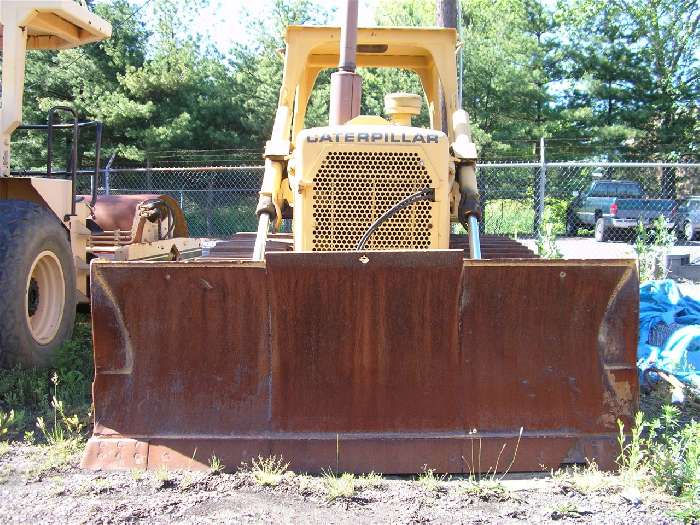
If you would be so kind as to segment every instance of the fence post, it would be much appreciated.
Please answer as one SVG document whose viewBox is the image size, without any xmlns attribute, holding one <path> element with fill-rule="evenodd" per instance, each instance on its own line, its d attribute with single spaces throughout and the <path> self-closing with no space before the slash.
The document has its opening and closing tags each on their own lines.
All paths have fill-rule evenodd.
<svg viewBox="0 0 700 525">
<path fill-rule="evenodd" d="M 211 237 L 213 228 L 212 229 L 213 217 L 213 202 L 214 180 L 215 174 L 211 173 L 209 179 L 207 186 L 206 211 L 206 219 L 207 237 Z"/>
<path fill-rule="evenodd" d="M 105 168 L 104 189 L 105 195 L 109 195 L 110 193 L 110 169 L 111 161 L 108 163 Z"/>
<path fill-rule="evenodd" d="M 150 192 L 151 192 L 153 188 L 152 173 L 152 165 L 150 157 L 147 157 L 146 162 L 146 189 Z"/>
<path fill-rule="evenodd" d="M 533 228 L 536 235 L 539 232 L 543 223 L 543 219 L 545 203 L 546 179 L 546 166 L 545 145 L 545 141 L 544 137 L 541 137 L 539 143 L 539 151 L 540 155 L 536 189 L 534 187 L 535 212 Z"/>
</svg>

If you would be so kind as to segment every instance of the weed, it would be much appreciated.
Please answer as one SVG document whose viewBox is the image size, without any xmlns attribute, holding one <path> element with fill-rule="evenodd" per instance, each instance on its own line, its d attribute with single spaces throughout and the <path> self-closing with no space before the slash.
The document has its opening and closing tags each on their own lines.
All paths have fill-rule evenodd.
<svg viewBox="0 0 700 525">
<path fill-rule="evenodd" d="M 376 488 L 382 485 L 383 481 L 383 475 L 373 472 L 359 476 L 357 480 L 357 486 L 365 488 Z"/>
<path fill-rule="evenodd" d="M 218 475 L 224 472 L 225 466 L 218 457 L 214 453 L 209 461 L 209 465 L 211 473 L 215 475 Z"/>
<path fill-rule="evenodd" d="M 35 462 L 35 466 L 28 473 L 35 476 L 40 476 L 47 472 L 52 471 L 59 470 L 68 465 L 72 464 L 76 458 L 82 451 L 82 442 L 77 439 L 64 439 L 63 441 L 57 442 L 48 446 L 42 446 L 38 448 L 39 456 Z"/>
<path fill-rule="evenodd" d="M 666 256 L 675 243 L 675 234 L 671 231 L 667 230 L 664 216 L 658 216 L 653 224 L 653 228 L 650 233 L 641 222 L 637 225 L 636 232 L 635 251 L 637 255 L 638 263 L 639 277 L 641 282 L 656 279 L 664 279 L 668 274 L 668 269 L 666 263 Z"/>
<path fill-rule="evenodd" d="M 419 476 L 417 480 L 419 485 L 425 490 L 429 492 L 437 492 L 440 488 L 442 482 L 446 480 L 446 475 L 435 475 L 435 469 L 430 469 L 426 467 L 428 466 L 424 464 L 423 471 Z"/>
<path fill-rule="evenodd" d="M 14 410 L 11 410 L 7 413 L 0 411 L 0 438 L 4 438 L 8 433 L 15 421 L 15 414 Z"/>
<path fill-rule="evenodd" d="M 130 474 L 132 479 L 137 482 L 142 480 L 143 479 L 145 475 L 145 471 L 142 469 L 138 469 L 134 468 L 130 470 Z"/>
<path fill-rule="evenodd" d="M 159 484 L 161 488 L 163 488 L 172 485 L 172 476 L 170 471 L 166 465 L 161 465 L 156 469 L 154 474 L 156 480 Z"/>
<path fill-rule="evenodd" d="M 548 259 L 561 259 L 563 257 L 556 244 L 556 236 L 554 232 L 554 225 L 550 222 L 545 222 L 540 229 L 536 241 L 537 253 L 541 258 Z"/>
<path fill-rule="evenodd" d="M 93 371 L 92 351 L 89 315 L 79 315 L 75 325 L 73 337 L 57 350 L 53 368 L 48 370 L 35 368 L 23 369 L 18 367 L 0 372 L 0 411 L 7 412 L 14 409 L 15 421 L 7 436 L 14 439 L 21 439 L 26 431 L 31 431 L 37 418 L 42 416 L 47 423 L 52 417 L 55 409 L 52 405 L 52 398 L 55 394 L 56 386 L 52 381 L 54 374 L 61 379 L 60 389 L 64 412 L 79 415 L 82 422 L 86 420 L 85 414 L 90 408 L 91 386 Z"/>
<path fill-rule="evenodd" d="M 552 476 L 558 481 L 567 483 L 577 491 L 584 494 L 595 492 L 608 488 L 616 483 L 616 478 L 605 472 L 600 471 L 596 462 L 592 461 L 583 466 L 573 466 L 570 471 L 560 471 Z"/>
<path fill-rule="evenodd" d="M 641 436 L 647 427 L 647 423 L 642 412 L 638 412 L 635 417 L 635 423 L 631 431 L 630 439 L 628 440 L 624 432 L 624 424 L 618 419 L 618 441 L 621 451 L 617 461 L 620 468 L 620 474 L 625 484 L 636 486 L 644 477 L 647 471 L 647 463 L 644 450 L 644 440 Z"/>
<path fill-rule="evenodd" d="M 591 513 L 590 511 L 580 510 L 574 503 L 568 502 L 553 509 L 550 516 L 552 520 L 557 520 L 569 518 L 577 518 Z"/>
<path fill-rule="evenodd" d="M 662 488 L 665 492 L 691 501 L 700 498 L 700 423 L 693 421 L 683 428 L 679 423 L 679 409 L 673 406 L 664 406 L 661 418 L 654 420 L 650 426 L 650 435 L 647 445 L 649 458 L 648 462 L 654 484 Z"/>
<path fill-rule="evenodd" d="M 23 442 L 30 445 L 35 443 L 35 435 L 34 431 L 25 431 L 24 434 L 23 438 Z"/>
<path fill-rule="evenodd" d="M 80 440 L 82 436 L 83 425 L 77 415 L 67 416 L 65 412 L 63 401 L 58 398 L 58 385 L 60 381 L 58 375 L 54 373 L 51 379 L 54 386 L 54 393 L 52 397 L 51 405 L 53 409 L 53 425 L 50 429 L 42 416 L 38 417 L 36 425 L 41 431 L 49 445 L 53 445 L 61 443 L 67 439 Z"/>
<path fill-rule="evenodd" d="M 678 519 L 682 520 L 686 524 L 695 524 L 700 523 L 700 507 L 696 505 L 690 505 L 684 506 L 680 509 L 671 514 Z"/>
<path fill-rule="evenodd" d="M 10 447 L 9 443 L 5 442 L 0 442 L 0 459 L 10 451 Z"/>
<path fill-rule="evenodd" d="M 476 480 L 472 478 L 468 480 L 467 484 L 461 488 L 461 492 L 467 495 L 476 497 L 484 501 L 490 501 L 492 500 L 503 501 L 507 500 L 509 496 L 505 487 L 499 480 L 493 480 L 489 479 L 483 480 Z"/>
<path fill-rule="evenodd" d="M 679 421 L 679 410 L 672 406 L 664 406 L 661 417 L 647 423 L 641 413 L 637 414 L 630 439 L 626 441 L 623 433 L 624 425 L 618 421 L 620 431 L 619 440 L 621 451 L 618 461 L 623 479 L 628 483 L 638 484 L 646 474 L 650 474 L 650 481 L 667 493 L 680 498 L 684 501 L 695 502 L 700 498 L 700 423 L 693 421 L 683 427 Z M 644 430 L 648 430 L 648 437 L 642 437 Z"/>
<path fill-rule="evenodd" d="M 481 452 L 482 446 L 481 437 L 470 438 L 471 450 L 471 462 L 469 465 L 469 479 L 472 481 L 476 480 L 477 474 L 482 473 L 481 456 Z M 520 427 L 519 434 L 515 446 L 511 460 L 507 467 L 501 474 L 497 481 L 502 481 L 509 472 L 515 462 L 522 437 L 524 431 L 524 427 Z M 501 458 L 508 444 L 504 443 L 498 454 L 494 467 L 489 467 L 486 473 L 491 482 L 495 482 L 498 471 Z M 478 444 L 478 448 L 476 456 L 476 464 L 475 461 L 475 453 L 474 446 L 475 440 Z M 477 434 L 477 429 L 474 429 L 469 432 L 469 436 Z M 466 459 L 462 455 L 462 459 L 465 464 L 467 463 Z"/>
<path fill-rule="evenodd" d="M 263 486 L 274 486 L 278 485 L 287 470 L 289 463 L 284 461 L 282 456 L 278 457 L 274 455 L 266 458 L 260 456 L 256 459 L 252 459 L 250 469 L 245 464 L 243 467 L 251 472 L 256 483 Z"/>
<path fill-rule="evenodd" d="M 355 493 L 355 476 L 351 473 L 344 473 L 339 475 L 329 470 L 323 472 L 323 484 L 326 491 L 326 496 L 328 501 L 333 501 L 339 498 L 351 498 Z"/>
<path fill-rule="evenodd" d="M 190 472 L 185 472 L 185 473 L 180 480 L 178 485 L 180 489 L 185 490 L 189 489 L 194 483 L 195 481 L 193 477 Z"/>
</svg>

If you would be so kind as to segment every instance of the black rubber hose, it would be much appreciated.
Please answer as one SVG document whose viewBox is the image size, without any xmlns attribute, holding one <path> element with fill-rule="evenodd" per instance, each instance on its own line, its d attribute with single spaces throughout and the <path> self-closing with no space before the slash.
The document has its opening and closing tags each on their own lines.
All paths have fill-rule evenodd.
<svg viewBox="0 0 700 525">
<path fill-rule="evenodd" d="M 435 196 L 435 192 L 434 188 L 424 188 L 418 192 L 407 197 L 402 200 L 388 210 L 378 218 L 374 222 L 366 231 L 356 246 L 355 251 L 362 251 L 365 245 L 374 232 L 388 219 L 400 211 L 417 202 L 424 200 L 429 200 L 434 201 Z"/>
</svg>

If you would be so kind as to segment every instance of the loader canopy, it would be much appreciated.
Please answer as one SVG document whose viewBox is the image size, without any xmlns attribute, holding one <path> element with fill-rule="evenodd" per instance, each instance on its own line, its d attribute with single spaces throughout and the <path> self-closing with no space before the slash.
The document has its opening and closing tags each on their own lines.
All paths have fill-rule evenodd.
<svg viewBox="0 0 700 525">
<path fill-rule="evenodd" d="M 28 2 L 24 0 L 2 0 L 2 19 L 0 19 L 0 49 L 3 43 L 3 24 L 15 24 L 26 28 L 27 32 L 26 50 L 38 49 L 46 50 L 71 48 L 102 40 L 111 36 L 111 27 L 109 23 L 93 13 L 87 8 L 73 0 L 43 0 Z"/>
<path fill-rule="evenodd" d="M 357 67 L 387 67 L 408 69 L 413 71 L 420 77 L 428 104 L 432 129 L 440 129 L 441 111 L 438 98 L 440 85 L 445 90 L 450 138 L 452 131 L 451 119 L 454 112 L 458 108 L 456 71 L 454 66 L 457 35 L 455 29 L 433 28 L 359 28 L 357 40 Z M 289 26 L 286 34 L 285 71 L 279 103 L 281 107 L 293 108 L 292 142 L 303 127 L 308 101 L 319 73 L 325 69 L 337 67 L 339 59 L 340 28 L 328 27 Z"/>
</svg>

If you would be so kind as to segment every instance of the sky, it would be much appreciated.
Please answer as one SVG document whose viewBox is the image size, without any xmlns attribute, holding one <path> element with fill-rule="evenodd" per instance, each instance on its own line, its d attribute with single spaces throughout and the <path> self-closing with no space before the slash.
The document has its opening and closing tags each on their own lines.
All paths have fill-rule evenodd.
<svg viewBox="0 0 700 525">
<path fill-rule="evenodd" d="M 246 35 L 243 29 L 243 21 L 241 15 L 244 9 L 260 12 L 264 12 L 265 7 L 272 4 L 272 0 L 211 0 L 210 6 L 202 12 L 194 24 L 200 32 L 206 27 L 210 28 L 209 37 L 219 50 L 225 53 L 230 49 L 233 43 L 245 43 Z M 379 0 L 360 0 L 359 15 L 359 26 L 374 26 L 374 6 Z M 318 4 L 330 7 L 335 7 L 336 17 L 341 17 L 345 0 L 319 0 Z M 146 21 L 151 17 L 152 13 L 147 3 L 144 10 Z M 142 5 L 148 0 L 131 0 L 136 5 Z M 334 22 L 339 24 L 339 19 Z"/>
</svg>

